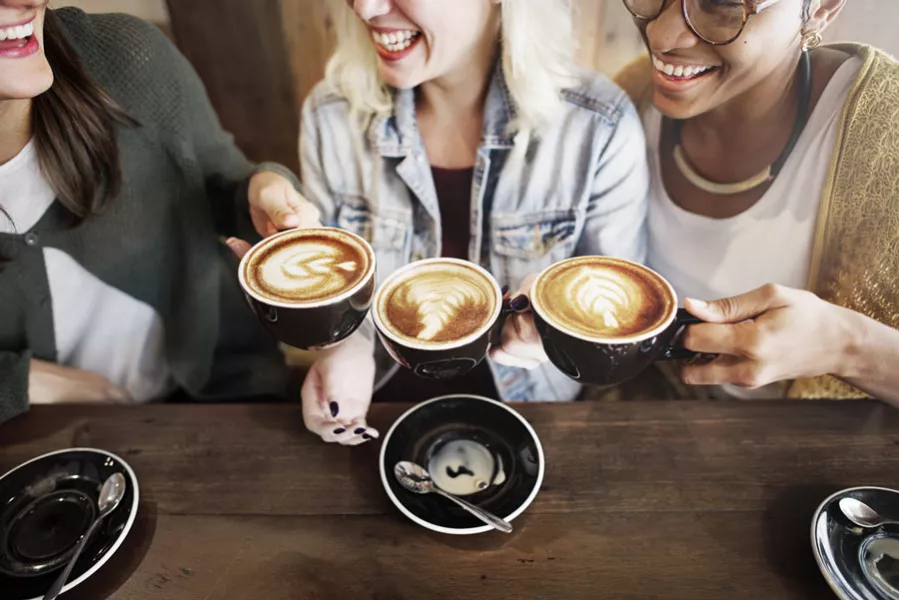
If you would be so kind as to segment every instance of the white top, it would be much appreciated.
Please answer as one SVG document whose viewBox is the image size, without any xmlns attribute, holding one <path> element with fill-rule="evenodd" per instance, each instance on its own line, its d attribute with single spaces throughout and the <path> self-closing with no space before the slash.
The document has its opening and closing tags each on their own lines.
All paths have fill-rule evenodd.
<svg viewBox="0 0 899 600">
<path fill-rule="evenodd" d="M 662 180 L 659 153 L 662 116 L 655 108 L 645 118 L 652 181 L 648 226 L 648 264 L 672 283 L 681 301 L 686 297 L 710 300 L 742 294 L 769 283 L 804 289 L 808 286 L 812 248 L 820 199 L 831 162 L 844 103 L 861 67 L 861 59 L 853 56 L 841 65 L 825 89 L 795 147 L 778 176 L 760 200 L 747 210 L 733 217 L 717 219 L 695 214 L 676 205 L 667 194 Z M 738 395 L 758 395 L 741 390 Z"/>
<path fill-rule="evenodd" d="M 52 309 L 58 364 L 98 373 L 128 392 L 135 401 L 144 402 L 164 395 L 172 390 L 173 382 L 164 349 L 164 332 L 162 320 L 152 307 L 108 285 L 86 270 L 71 256 L 61 250 L 45 247 L 43 251 L 52 302 Z M 0 205 L 12 219 L 12 223 L 0 212 L 0 232 L 24 234 L 36 225 L 55 200 L 55 194 L 40 168 L 33 139 L 18 155 L 0 167 Z"/>
</svg>

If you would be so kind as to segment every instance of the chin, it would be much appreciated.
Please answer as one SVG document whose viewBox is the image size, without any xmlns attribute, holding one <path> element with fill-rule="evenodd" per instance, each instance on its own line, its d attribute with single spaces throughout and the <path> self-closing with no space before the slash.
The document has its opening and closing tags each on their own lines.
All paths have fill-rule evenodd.
<svg viewBox="0 0 899 600">
<path fill-rule="evenodd" d="M 683 98 L 679 99 L 674 99 L 654 89 L 652 97 L 652 102 L 655 108 L 665 116 L 673 120 L 685 120 L 702 113 L 703 109 L 693 102 Z"/>
<path fill-rule="evenodd" d="M 379 74 L 382 81 L 391 87 L 402 90 L 415 88 L 423 83 L 426 79 L 421 74 L 419 69 L 401 68 L 395 66 L 391 66 L 382 62 L 379 66 Z"/>
</svg>

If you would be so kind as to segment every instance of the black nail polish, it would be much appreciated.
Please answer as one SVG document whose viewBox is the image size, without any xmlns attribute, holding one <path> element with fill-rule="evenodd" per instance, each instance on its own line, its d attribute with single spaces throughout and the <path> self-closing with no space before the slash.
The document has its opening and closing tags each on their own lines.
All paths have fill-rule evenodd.
<svg viewBox="0 0 899 600">
<path fill-rule="evenodd" d="M 354 434 L 358 435 L 364 433 L 366 428 L 360 427 L 354 430 Z"/>
<path fill-rule="evenodd" d="M 332 417 L 336 417 L 338 415 L 339 411 L 339 406 L 337 402 L 333 401 L 329 403 L 329 407 L 330 411 Z"/>
<path fill-rule="evenodd" d="M 504 285 L 501 289 L 501 295 L 504 296 L 510 291 L 510 289 L 508 285 Z"/>
<path fill-rule="evenodd" d="M 333 434 L 338 435 L 339 435 L 345 432 L 347 430 L 344 428 L 338 428 L 333 431 Z"/>
<path fill-rule="evenodd" d="M 366 440 L 371 440 L 372 438 L 372 436 L 367 433 L 365 433 L 361 436 Z"/>
<path fill-rule="evenodd" d="M 510 307 L 517 312 L 526 310 L 529 306 L 529 299 L 525 295 L 520 295 L 515 298 L 511 300 Z"/>
</svg>

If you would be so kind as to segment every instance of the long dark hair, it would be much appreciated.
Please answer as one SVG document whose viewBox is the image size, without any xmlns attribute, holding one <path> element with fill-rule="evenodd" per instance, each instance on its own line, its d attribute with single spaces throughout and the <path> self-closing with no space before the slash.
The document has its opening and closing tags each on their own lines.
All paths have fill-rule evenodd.
<svg viewBox="0 0 899 600">
<path fill-rule="evenodd" d="M 54 82 L 50 89 L 33 100 L 31 118 L 36 150 L 43 174 L 47 177 L 59 200 L 76 218 L 77 222 L 100 212 L 119 194 L 122 184 L 122 173 L 116 128 L 117 124 L 134 125 L 138 124 L 94 80 L 85 70 L 80 58 L 67 41 L 53 10 L 46 9 L 44 21 L 44 44 L 45 54 L 54 75 Z"/>
</svg>

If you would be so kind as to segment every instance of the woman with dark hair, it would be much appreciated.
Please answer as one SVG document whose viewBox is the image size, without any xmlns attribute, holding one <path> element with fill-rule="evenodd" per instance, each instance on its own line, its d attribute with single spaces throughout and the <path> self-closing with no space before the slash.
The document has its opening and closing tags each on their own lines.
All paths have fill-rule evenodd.
<svg viewBox="0 0 899 600">
<path fill-rule="evenodd" d="M 274 342 L 263 334 L 247 308 L 233 274 L 235 264 L 218 236 L 251 233 L 252 227 L 239 227 L 251 196 L 256 204 L 296 195 L 296 178 L 278 165 L 251 165 L 222 129 L 194 71 L 158 29 L 125 15 L 87 15 L 75 9 L 48 10 L 44 0 L 0 0 L 0 421 L 24 410 L 30 402 L 150 400 L 180 389 L 199 399 L 286 393 L 286 369 Z"/>
</svg>

